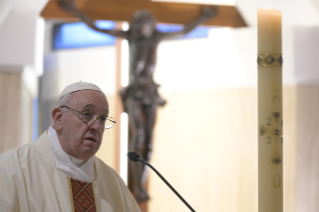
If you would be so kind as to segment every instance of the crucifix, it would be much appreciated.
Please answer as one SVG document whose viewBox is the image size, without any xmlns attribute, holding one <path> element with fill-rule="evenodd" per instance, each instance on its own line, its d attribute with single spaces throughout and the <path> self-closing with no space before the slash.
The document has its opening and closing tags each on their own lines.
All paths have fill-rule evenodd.
<svg viewBox="0 0 319 212">
<path fill-rule="evenodd" d="M 89 1 L 57 0 L 53 8 L 59 6 L 70 14 L 64 14 L 59 11 L 55 17 L 67 16 L 71 14 L 84 22 L 91 28 L 97 31 L 117 37 L 127 39 L 129 44 L 129 85 L 121 90 L 120 95 L 124 107 L 124 111 L 128 113 L 130 122 L 129 151 L 136 152 L 149 163 L 151 157 L 153 141 L 153 132 L 156 119 L 156 110 L 158 106 L 164 106 L 166 102 L 158 93 L 158 89 L 159 85 L 154 82 L 153 75 L 156 62 L 156 52 L 158 44 L 163 40 L 186 34 L 191 31 L 199 25 L 218 18 L 223 21 L 222 13 L 225 8 L 218 6 L 205 6 L 195 5 L 152 2 L 148 0 L 121 0 L 111 1 L 93 0 Z M 142 179 L 145 172 L 145 166 L 141 163 L 130 163 L 129 168 L 129 187 L 138 202 L 148 201 L 149 197 L 144 186 Z M 129 31 L 113 29 L 101 29 L 96 26 L 94 20 L 97 19 L 120 20 L 127 20 L 131 18 Z M 184 23 L 184 29 L 174 32 L 162 32 L 157 30 L 155 17 L 166 23 Z M 227 23 L 233 26 L 243 26 L 244 22 L 240 18 Z M 78 9 L 77 2 L 80 5 L 87 5 L 88 11 Z M 47 14 L 51 14 L 45 9 L 42 14 Z M 105 11 L 104 13 L 100 12 L 102 7 Z M 218 22 L 211 21 L 215 26 Z M 180 11 L 176 8 L 182 8 Z"/>
</svg>

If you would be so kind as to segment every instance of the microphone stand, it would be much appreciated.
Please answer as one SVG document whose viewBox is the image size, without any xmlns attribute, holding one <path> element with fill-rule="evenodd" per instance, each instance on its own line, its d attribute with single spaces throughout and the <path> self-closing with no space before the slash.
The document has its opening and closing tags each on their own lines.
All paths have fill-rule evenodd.
<svg viewBox="0 0 319 212">
<path fill-rule="evenodd" d="M 195 211 L 183 198 L 167 181 L 166 180 L 154 167 L 147 162 L 140 158 L 137 158 L 137 160 L 143 163 L 151 168 L 166 184 L 180 199 L 192 212 L 196 212 Z"/>
</svg>

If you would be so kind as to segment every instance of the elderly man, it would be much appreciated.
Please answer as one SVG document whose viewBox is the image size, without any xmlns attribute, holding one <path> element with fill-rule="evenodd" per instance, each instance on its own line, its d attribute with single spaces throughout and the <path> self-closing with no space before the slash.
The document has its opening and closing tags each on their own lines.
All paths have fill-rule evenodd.
<svg viewBox="0 0 319 212">
<path fill-rule="evenodd" d="M 130 192 L 116 172 L 95 156 L 101 144 L 109 113 L 108 101 L 100 88 L 93 84 L 83 82 L 79 82 L 67 86 L 60 96 L 57 105 L 52 112 L 54 124 L 33 143 L 12 149 L 0 155 L 0 212 L 103 212 L 141 212 Z"/>
</svg>

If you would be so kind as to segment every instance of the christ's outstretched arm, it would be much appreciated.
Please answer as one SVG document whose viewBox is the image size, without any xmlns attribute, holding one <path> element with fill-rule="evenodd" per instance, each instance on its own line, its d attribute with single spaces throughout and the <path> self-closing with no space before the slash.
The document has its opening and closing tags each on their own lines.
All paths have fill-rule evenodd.
<svg viewBox="0 0 319 212">
<path fill-rule="evenodd" d="M 208 6 L 203 6 L 202 9 L 201 16 L 197 19 L 185 25 L 184 24 L 184 29 L 179 31 L 173 32 L 163 33 L 163 38 L 166 39 L 172 38 L 177 36 L 184 35 L 190 32 L 196 28 L 199 25 L 203 23 L 216 16 L 217 14 L 217 8 L 214 6 L 206 7 Z"/>
<path fill-rule="evenodd" d="M 117 30 L 112 30 L 102 29 L 98 28 L 95 24 L 95 21 L 86 16 L 80 11 L 77 8 L 74 0 L 58 0 L 58 3 L 61 8 L 68 12 L 72 14 L 79 19 L 87 24 L 87 26 L 88 26 L 96 31 L 111 35 L 113 36 L 122 38 L 127 39 L 128 36 L 127 31 Z"/>
</svg>

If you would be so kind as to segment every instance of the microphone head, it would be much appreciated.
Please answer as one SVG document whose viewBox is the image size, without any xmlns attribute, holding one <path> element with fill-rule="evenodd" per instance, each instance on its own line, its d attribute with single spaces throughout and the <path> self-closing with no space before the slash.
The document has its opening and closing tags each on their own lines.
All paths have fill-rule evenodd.
<svg viewBox="0 0 319 212">
<path fill-rule="evenodd" d="M 130 160 L 136 162 L 138 162 L 138 159 L 141 157 L 135 152 L 129 152 L 127 155 Z"/>
</svg>

